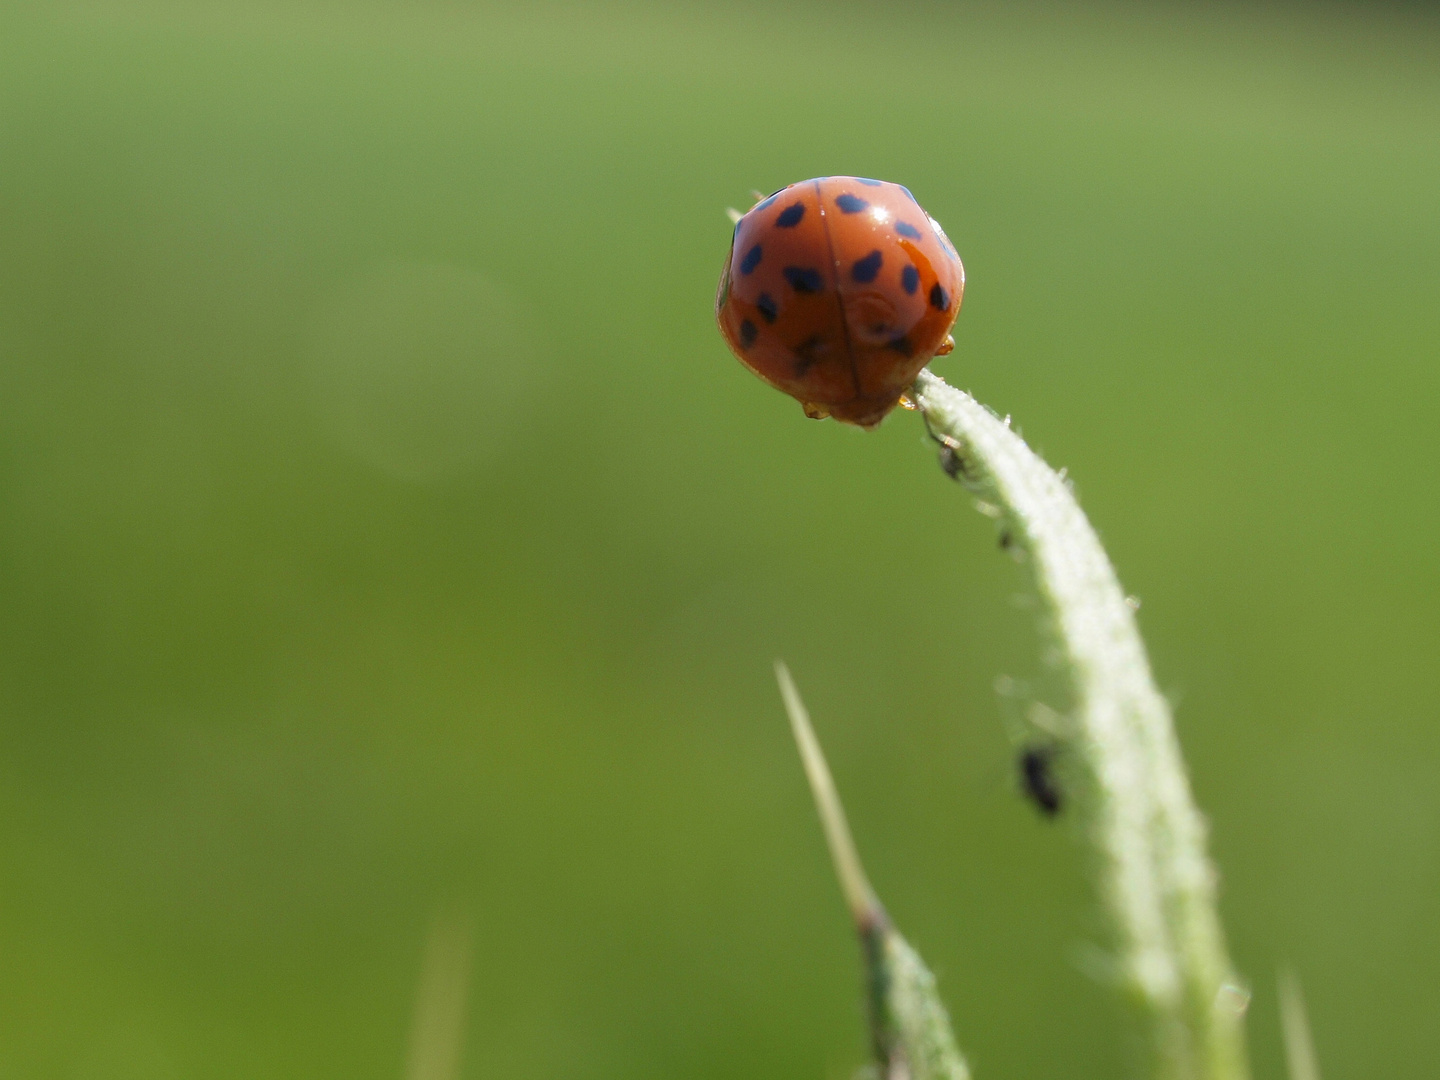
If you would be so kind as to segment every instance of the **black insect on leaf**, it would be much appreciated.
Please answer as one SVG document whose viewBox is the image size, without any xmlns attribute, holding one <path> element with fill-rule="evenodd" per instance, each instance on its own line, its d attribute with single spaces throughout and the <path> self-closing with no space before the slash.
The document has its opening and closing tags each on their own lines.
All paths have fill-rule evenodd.
<svg viewBox="0 0 1440 1080">
<path fill-rule="evenodd" d="M 1052 746 L 1031 746 L 1022 750 L 1018 761 L 1021 781 L 1024 794 L 1046 817 L 1055 817 L 1063 807 L 1064 796 L 1053 770 L 1053 762 L 1057 751 Z"/>
</svg>

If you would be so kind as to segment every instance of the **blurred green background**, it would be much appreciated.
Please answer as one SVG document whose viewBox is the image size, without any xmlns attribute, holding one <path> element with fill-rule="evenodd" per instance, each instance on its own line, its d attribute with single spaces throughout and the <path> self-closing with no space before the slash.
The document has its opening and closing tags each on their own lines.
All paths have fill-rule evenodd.
<svg viewBox="0 0 1440 1080">
<path fill-rule="evenodd" d="M 999 674 L 1032 681 L 1042 667 L 1021 571 L 995 550 L 993 529 L 940 473 L 914 416 L 896 415 L 874 434 L 811 421 L 732 360 L 712 325 L 713 288 L 730 236 L 723 208 L 800 178 L 846 171 L 905 182 L 957 241 L 970 277 L 955 350 L 936 369 L 1015 420 L 1056 466 L 1068 466 L 1131 591 L 1212 828 L 1235 959 L 1256 990 L 1250 1021 L 1257 1077 L 1282 1076 L 1273 973 L 1291 963 L 1303 980 L 1327 1077 L 1423 1077 L 1440 1061 L 1440 574 L 1436 461 L 1440 452 L 1440 19 L 1423 8 L 1219 5 L 233 3 L 37 5 L 0 16 L 0 1078 L 405 1077 L 425 940 L 471 941 L 463 1077 L 808 1077 L 847 1080 L 864 1057 L 855 950 L 771 677 L 772 659 L 787 658 L 809 701 L 878 890 L 934 968 L 980 1080 L 1131 1075 L 1136 1039 L 1108 989 L 1086 974 L 1103 940 L 1072 828 L 1042 822 L 1015 792 Z"/>
</svg>

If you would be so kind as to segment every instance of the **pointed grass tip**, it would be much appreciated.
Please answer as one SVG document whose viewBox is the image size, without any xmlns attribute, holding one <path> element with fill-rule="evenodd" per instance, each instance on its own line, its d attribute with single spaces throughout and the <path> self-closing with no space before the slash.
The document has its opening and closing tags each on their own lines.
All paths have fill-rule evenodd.
<svg viewBox="0 0 1440 1080">
<path fill-rule="evenodd" d="M 1289 1080 L 1321 1080 L 1305 1003 L 1298 977 L 1287 967 L 1278 972 L 1277 987 L 1280 1004 L 1282 1033 Z"/>
<path fill-rule="evenodd" d="M 832 777 L 799 692 L 785 664 L 777 659 L 775 663 L 775 674 L 824 832 L 844 898 L 859 929 L 863 932 L 875 929 L 885 920 L 883 910 L 868 881 L 857 851 Z"/>
</svg>

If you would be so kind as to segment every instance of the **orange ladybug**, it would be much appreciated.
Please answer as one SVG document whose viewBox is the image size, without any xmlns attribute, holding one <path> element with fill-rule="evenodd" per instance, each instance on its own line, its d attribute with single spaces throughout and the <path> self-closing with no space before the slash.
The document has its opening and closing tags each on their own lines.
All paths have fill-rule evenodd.
<svg viewBox="0 0 1440 1080">
<path fill-rule="evenodd" d="M 795 183 L 762 200 L 738 220 L 717 294 L 716 315 L 722 333 L 738 358 L 765 381 L 799 400 L 810 418 L 830 417 L 868 429 L 881 422 L 932 356 L 947 354 L 954 345 L 949 333 L 961 305 L 965 278 L 961 260 L 943 230 L 903 186 L 871 179 L 835 175 Z"/>
</svg>

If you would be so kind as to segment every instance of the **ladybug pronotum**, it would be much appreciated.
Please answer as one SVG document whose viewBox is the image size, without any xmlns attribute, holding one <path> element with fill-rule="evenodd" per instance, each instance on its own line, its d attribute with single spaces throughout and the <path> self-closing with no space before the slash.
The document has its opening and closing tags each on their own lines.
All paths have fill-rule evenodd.
<svg viewBox="0 0 1440 1080">
<path fill-rule="evenodd" d="M 793 184 L 760 201 L 738 221 L 717 295 L 716 313 L 721 332 L 739 359 L 766 382 L 799 400 L 810 418 L 830 417 L 866 428 L 875 426 L 896 404 L 928 361 L 954 346 L 948 334 L 962 304 L 964 269 L 951 241 L 904 186 L 868 179 L 836 175 Z"/>
</svg>

